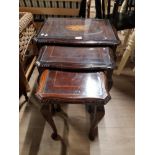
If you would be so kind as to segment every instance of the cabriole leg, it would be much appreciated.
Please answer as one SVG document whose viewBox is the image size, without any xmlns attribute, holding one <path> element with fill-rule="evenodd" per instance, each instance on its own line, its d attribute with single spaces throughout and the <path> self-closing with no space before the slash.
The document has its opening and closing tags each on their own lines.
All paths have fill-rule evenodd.
<svg viewBox="0 0 155 155">
<path fill-rule="evenodd" d="M 91 121 L 92 119 L 89 133 L 89 138 L 90 140 L 94 140 L 96 135 L 97 135 L 98 129 L 98 124 L 103 117 L 104 117 L 105 113 L 104 105 L 96 105 L 94 111 L 95 112 L 91 114 Z"/>
<path fill-rule="evenodd" d="M 46 105 L 48 104 L 44 104 L 41 109 L 41 112 L 46 121 L 47 121 L 53 130 L 53 134 L 50 136 L 55 140 L 59 140 L 60 138 L 60 136 L 58 135 L 55 123 L 52 117 L 53 117 L 54 113 L 53 114 L 54 110 L 52 109 L 52 105 L 50 104 Z"/>
</svg>

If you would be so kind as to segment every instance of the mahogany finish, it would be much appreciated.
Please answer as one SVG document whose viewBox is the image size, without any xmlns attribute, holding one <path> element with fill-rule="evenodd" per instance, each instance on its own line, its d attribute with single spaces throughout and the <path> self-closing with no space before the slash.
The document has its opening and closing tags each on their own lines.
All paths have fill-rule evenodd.
<svg viewBox="0 0 155 155">
<path fill-rule="evenodd" d="M 45 46 L 41 48 L 40 53 L 38 59 L 36 63 L 39 69 L 40 68 L 46 68 L 64 70 L 68 70 L 77 71 L 75 70 L 82 71 L 102 71 L 105 69 L 112 69 L 115 67 L 115 63 L 113 57 L 112 50 L 109 48 L 108 47 L 104 48 L 92 48 L 80 47 L 82 48 L 76 47 L 71 47 L 53 46 Z"/>
<path fill-rule="evenodd" d="M 109 20 L 91 19 L 70 18 L 48 18 L 44 24 L 38 35 L 34 38 L 34 40 L 39 46 L 46 45 L 56 45 L 77 46 L 115 46 L 119 44 L 120 42 L 119 37 L 118 39 L 117 33 L 110 23 Z"/>
<path fill-rule="evenodd" d="M 95 136 L 96 136 L 97 126 L 99 122 L 103 117 L 105 113 L 104 108 L 104 104 L 106 104 L 111 98 L 107 89 L 106 81 L 106 77 L 102 72 L 90 73 L 65 72 L 61 71 L 53 71 L 45 70 L 42 74 L 40 80 L 38 89 L 36 93 L 36 95 L 41 102 L 44 103 L 42 107 L 41 111 L 44 117 L 50 125 L 52 127 L 53 131 L 52 138 L 56 140 L 60 139 L 60 136 L 58 135 L 56 127 L 54 121 L 52 117 L 54 114 L 54 105 L 61 104 L 90 104 L 94 106 L 95 108 L 92 114 L 91 113 L 92 119 L 89 134 L 89 136 L 90 140 L 94 140 Z"/>
<path fill-rule="evenodd" d="M 89 134 L 89 138 L 93 141 L 97 133 L 97 126 L 99 122 L 103 117 L 105 113 L 104 105 L 111 99 L 109 92 L 112 86 L 112 73 L 115 66 L 114 62 L 116 57 L 115 53 L 117 45 L 120 43 L 117 33 L 108 20 L 91 19 L 65 18 L 48 18 L 47 20 L 38 34 L 34 39 L 35 42 L 40 52 L 37 63 L 36 63 L 39 69 L 39 86 L 36 95 L 41 102 L 44 103 L 41 109 L 41 111 L 44 117 L 53 129 L 52 139 L 58 140 L 61 138 L 58 134 L 54 121 L 52 118 L 56 110 L 55 107 L 61 104 L 86 104 L 88 108 L 91 107 L 90 113 L 91 115 L 91 122 Z"/>
<path fill-rule="evenodd" d="M 73 72 L 53 71 L 45 70 L 42 74 L 40 80 L 39 86 L 36 95 L 41 101 L 42 102 L 49 102 L 68 103 L 89 103 L 97 102 L 103 104 L 107 103 L 107 102 L 110 98 L 110 96 L 107 90 L 106 82 L 106 78 L 104 74 L 102 72 L 90 73 L 81 73 Z"/>
</svg>

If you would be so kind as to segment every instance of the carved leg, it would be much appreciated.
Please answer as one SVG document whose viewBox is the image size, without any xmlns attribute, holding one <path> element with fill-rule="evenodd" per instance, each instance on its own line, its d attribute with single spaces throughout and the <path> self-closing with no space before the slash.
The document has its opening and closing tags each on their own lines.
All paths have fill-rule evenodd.
<svg viewBox="0 0 155 155">
<path fill-rule="evenodd" d="M 56 127 L 53 119 L 52 118 L 52 117 L 54 113 L 53 114 L 54 110 L 52 109 L 52 105 L 51 104 L 45 105 L 47 104 L 44 104 L 41 109 L 41 112 L 46 121 L 47 121 L 53 130 L 53 134 L 50 136 L 55 140 L 60 140 L 60 136 L 58 135 Z"/>
<path fill-rule="evenodd" d="M 61 112 L 62 111 L 61 106 L 60 104 L 55 104 L 54 106 L 55 112 Z"/>
<path fill-rule="evenodd" d="M 113 70 L 111 69 L 109 69 L 106 71 L 105 72 L 107 78 L 108 86 L 108 91 L 110 91 L 113 85 L 113 78 L 112 80 Z"/>
<path fill-rule="evenodd" d="M 24 96 L 25 96 L 25 100 L 28 101 L 29 98 L 28 97 L 26 92 L 23 92 Z"/>
<path fill-rule="evenodd" d="M 92 113 L 91 118 L 92 122 L 91 123 L 89 134 L 89 138 L 90 140 L 94 140 L 96 135 L 97 135 L 98 128 L 98 124 L 103 117 L 104 117 L 105 113 L 104 105 L 96 105 L 94 111 L 94 113 Z"/>
<path fill-rule="evenodd" d="M 94 105 L 90 104 L 86 104 L 86 109 L 88 113 L 90 113 L 94 112 Z"/>
</svg>

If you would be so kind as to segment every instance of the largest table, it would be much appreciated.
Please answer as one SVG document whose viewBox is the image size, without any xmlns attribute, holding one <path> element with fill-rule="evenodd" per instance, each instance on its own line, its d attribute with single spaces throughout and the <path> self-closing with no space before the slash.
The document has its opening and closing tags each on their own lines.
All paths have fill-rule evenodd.
<svg viewBox="0 0 155 155">
<path fill-rule="evenodd" d="M 87 46 L 85 47 L 94 46 L 111 46 L 109 47 L 117 46 L 120 42 L 119 37 L 118 39 L 117 33 L 113 26 L 110 24 L 109 20 L 92 19 L 72 18 L 48 18 L 43 25 L 40 31 L 36 37 L 34 39 L 38 45 L 56 45 L 77 46 Z"/>
</svg>

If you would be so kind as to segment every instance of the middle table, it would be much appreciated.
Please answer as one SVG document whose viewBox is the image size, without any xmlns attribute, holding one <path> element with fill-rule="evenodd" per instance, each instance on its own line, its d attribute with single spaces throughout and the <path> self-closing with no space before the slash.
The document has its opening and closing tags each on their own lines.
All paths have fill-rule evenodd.
<svg viewBox="0 0 155 155">
<path fill-rule="evenodd" d="M 45 46 L 40 49 L 40 50 L 38 59 L 36 63 L 39 69 L 49 68 L 50 69 L 56 69 L 77 71 L 102 71 L 105 69 L 113 69 L 115 66 L 115 64 L 113 56 L 112 51 L 110 48 L 106 47 L 102 48 L 102 47 L 91 48 L 85 47 L 73 47 L 53 46 Z"/>
</svg>

